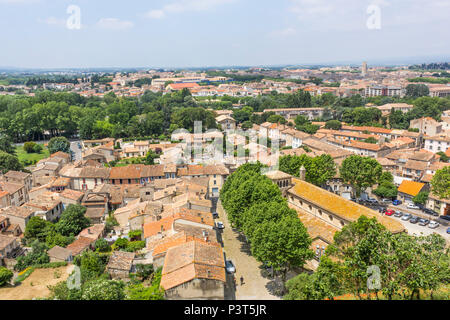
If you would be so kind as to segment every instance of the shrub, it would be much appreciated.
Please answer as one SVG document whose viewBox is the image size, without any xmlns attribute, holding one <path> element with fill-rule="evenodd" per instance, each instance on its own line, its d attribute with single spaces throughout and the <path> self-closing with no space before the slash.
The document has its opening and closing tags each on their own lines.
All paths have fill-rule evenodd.
<svg viewBox="0 0 450 320">
<path fill-rule="evenodd" d="M 34 142 L 25 142 L 24 145 L 23 149 L 28 153 L 33 153 L 35 152 L 34 149 L 37 144 Z"/>
<path fill-rule="evenodd" d="M 5 285 L 5 284 L 9 283 L 11 279 L 13 276 L 13 272 L 8 269 L 4 267 L 0 267 L 0 287 Z"/>
</svg>

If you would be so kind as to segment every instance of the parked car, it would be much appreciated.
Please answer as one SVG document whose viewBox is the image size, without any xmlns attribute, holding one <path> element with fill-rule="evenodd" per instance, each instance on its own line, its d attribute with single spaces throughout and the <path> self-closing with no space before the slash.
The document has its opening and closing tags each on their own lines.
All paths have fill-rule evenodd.
<svg viewBox="0 0 450 320">
<path fill-rule="evenodd" d="M 426 208 L 423 209 L 423 210 L 426 214 L 433 215 L 434 215 L 435 212 L 433 210 Z"/>
<path fill-rule="evenodd" d="M 430 222 L 430 220 L 426 219 L 419 219 L 419 225 L 424 226 L 428 225 Z"/>
<path fill-rule="evenodd" d="M 439 225 L 439 223 L 434 221 L 432 221 L 428 224 L 428 228 L 434 229 L 438 227 Z"/>
<path fill-rule="evenodd" d="M 403 202 L 400 200 L 394 200 L 392 201 L 393 205 L 395 205 L 396 206 L 401 204 Z"/>
<path fill-rule="evenodd" d="M 411 203 L 407 205 L 407 208 L 412 209 L 420 209 L 418 206 L 412 203 Z"/>
<path fill-rule="evenodd" d="M 225 228 L 223 222 L 218 221 L 216 224 L 216 227 L 219 229 L 224 229 Z"/>
<path fill-rule="evenodd" d="M 395 214 L 395 211 L 391 209 L 387 209 L 389 210 L 386 210 L 385 214 L 388 216 L 391 216 Z"/>
<path fill-rule="evenodd" d="M 232 261 L 233 260 L 226 260 L 225 264 L 226 266 L 226 271 L 231 274 L 236 272 L 236 269 Z"/>
<path fill-rule="evenodd" d="M 450 221 L 450 216 L 447 216 L 441 215 L 440 218 L 445 220 Z"/>
<path fill-rule="evenodd" d="M 403 213 L 399 211 L 396 211 L 394 215 L 396 217 L 402 217 L 403 215 Z"/>
<path fill-rule="evenodd" d="M 419 218 L 414 216 L 410 218 L 409 222 L 413 224 L 415 224 L 419 222 Z"/>
<path fill-rule="evenodd" d="M 381 199 L 383 200 L 380 202 L 385 203 L 391 204 L 392 202 L 392 200 L 388 199 Z"/>
<path fill-rule="evenodd" d="M 448 235 L 449 233 L 450 235 L 450 227 L 449 228 L 448 227 L 446 231 Z"/>
<path fill-rule="evenodd" d="M 376 199 L 370 198 L 366 200 L 368 201 L 367 202 L 371 204 L 377 204 L 378 202 Z"/>
<path fill-rule="evenodd" d="M 213 212 L 212 215 L 214 219 L 219 217 L 218 213 L 217 212 Z"/>
<path fill-rule="evenodd" d="M 403 215 L 401 219 L 401 220 L 405 221 L 409 220 L 412 216 L 411 214 L 407 213 Z"/>
</svg>

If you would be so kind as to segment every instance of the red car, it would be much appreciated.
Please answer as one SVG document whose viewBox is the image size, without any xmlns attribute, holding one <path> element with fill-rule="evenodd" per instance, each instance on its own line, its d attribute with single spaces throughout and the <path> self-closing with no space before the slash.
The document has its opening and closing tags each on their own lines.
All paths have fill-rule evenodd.
<svg viewBox="0 0 450 320">
<path fill-rule="evenodd" d="M 395 214 L 395 211 L 391 209 L 388 210 L 384 213 L 388 216 L 391 216 Z"/>
</svg>

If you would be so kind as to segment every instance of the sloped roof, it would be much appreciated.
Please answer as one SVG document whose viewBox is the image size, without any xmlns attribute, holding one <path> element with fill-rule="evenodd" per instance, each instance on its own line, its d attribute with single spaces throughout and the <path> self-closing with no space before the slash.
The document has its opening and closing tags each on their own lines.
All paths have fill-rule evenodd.
<svg viewBox="0 0 450 320">
<path fill-rule="evenodd" d="M 401 184 L 398 189 L 398 193 L 399 192 L 407 194 L 411 196 L 416 196 L 422 189 L 425 185 L 425 184 L 413 181 L 405 180 L 401 183 Z"/>
</svg>

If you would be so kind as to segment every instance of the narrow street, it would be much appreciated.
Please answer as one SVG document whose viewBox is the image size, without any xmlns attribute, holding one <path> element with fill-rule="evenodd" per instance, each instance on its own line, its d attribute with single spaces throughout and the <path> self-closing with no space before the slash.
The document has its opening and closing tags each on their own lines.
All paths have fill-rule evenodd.
<svg viewBox="0 0 450 320">
<path fill-rule="evenodd" d="M 223 222 L 225 227 L 220 233 L 224 246 L 224 251 L 227 259 L 231 259 L 235 265 L 236 269 L 234 276 L 236 283 L 236 289 L 234 296 L 236 300 L 278 300 L 282 298 L 273 295 L 268 291 L 273 281 L 269 278 L 263 277 L 262 273 L 264 269 L 260 268 L 262 264 L 258 262 L 255 258 L 251 256 L 249 247 L 241 235 L 237 232 L 232 230 L 224 209 L 219 201 L 217 208 L 217 212 L 220 217 L 216 220 Z M 228 281 L 227 286 L 233 286 L 233 277 L 227 274 Z M 244 279 L 244 284 L 240 285 L 240 279 L 242 275 Z"/>
</svg>

